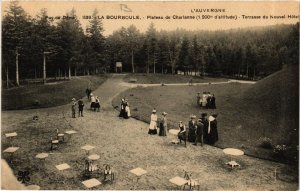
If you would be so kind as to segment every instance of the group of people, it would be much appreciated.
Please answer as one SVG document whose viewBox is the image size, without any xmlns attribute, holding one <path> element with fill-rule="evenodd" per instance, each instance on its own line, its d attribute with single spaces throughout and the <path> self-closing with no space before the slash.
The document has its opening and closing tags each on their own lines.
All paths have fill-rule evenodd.
<svg viewBox="0 0 300 191">
<path fill-rule="evenodd" d="M 100 100 L 98 96 L 94 96 L 93 93 L 90 93 L 90 102 L 91 100 L 90 110 L 91 110 L 95 111 L 100 112 Z"/>
<path fill-rule="evenodd" d="M 79 116 L 83 117 L 83 113 L 84 103 L 82 100 L 83 99 L 79 99 L 77 102 L 75 98 L 72 98 L 72 108 L 71 106 L 72 112 L 72 118 L 76 118 L 76 107 L 78 104 L 78 117 L 81 117 Z"/>
<path fill-rule="evenodd" d="M 196 146 L 198 142 L 200 142 L 202 147 L 204 143 L 207 144 L 214 145 L 217 140 L 218 142 L 218 138 L 217 119 L 216 121 L 217 114 L 213 114 L 207 118 L 207 113 L 202 113 L 200 118 L 197 121 L 195 115 L 191 115 L 190 120 L 188 123 L 188 130 L 182 121 L 179 121 L 178 128 L 179 128 L 178 139 L 183 140 L 187 140 L 195 144 Z M 158 133 L 160 137 L 161 136 L 166 136 L 167 126 L 167 113 L 163 112 L 160 120 L 158 123 L 158 119 L 155 108 L 154 108 L 150 117 L 150 122 L 148 134 L 153 135 L 157 134 Z M 159 126 L 159 133 L 156 131 Z"/>
<path fill-rule="evenodd" d="M 203 147 L 203 143 L 214 145 L 217 140 L 218 142 L 218 135 L 217 122 L 216 117 L 217 119 L 217 114 L 213 114 L 207 118 L 207 113 L 202 113 L 200 118 L 197 121 L 195 115 L 191 115 L 190 120 L 188 124 L 189 127 L 187 140 L 194 143 L 195 146 L 199 141 Z"/>
<path fill-rule="evenodd" d="M 216 109 L 216 99 L 214 95 L 209 92 L 203 92 L 202 96 L 201 97 L 200 92 L 198 92 L 197 95 L 197 104 L 199 107 L 203 107 L 209 109 Z"/>
<path fill-rule="evenodd" d="M 121 107 L 119 117 L 123 117 L 123 118 L 127 119 L 131 116 L 129 104 L 127 99 L 123 98 L 121 100 Z"/>
<path fill-rule="evenodd" d="M 156 113 L 156 109 L 153 109 L 150 118 L 150 124 L 148 134 L 153 135 L 157 134 L 157 130 L 158 126 L 157 124 L 158 122 L 158 118 Z M 167 113 L 165 112 L 163 112 L 159 124 L 159 136 L 166 136 L 167 128 Z"/>
</svg>

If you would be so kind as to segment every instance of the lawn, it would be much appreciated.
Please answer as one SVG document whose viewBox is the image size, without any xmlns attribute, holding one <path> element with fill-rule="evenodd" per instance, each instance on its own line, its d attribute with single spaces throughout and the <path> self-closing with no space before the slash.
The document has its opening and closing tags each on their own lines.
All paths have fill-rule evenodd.
<svg viewBox="0 0 300 191">
<path fill-rule="evenodd" d="M 91 83 L 92 91 L 101 84 L 107 79 L 108 75 L 102 75 L 100 76 L 94 76 L 74 77 L 70 80 L 66 81 L 58 81 L 45 84 L 47 85 L 39 84 L 34 84 L 23 86 L 16 88 L 6 89 L 2 89 L 2 110 L 30 109 L 36 108 L 40 108 L 51 107 L 65 104 L 70 102 L 73 97 L 77 99 L 81 98 L 85 96 L 85 91 L 89 83 Z"/>
<path fill-rule="evenodd" d="M 133 117 L 149 123 L 152 108 L 156 108 L 160 117 L 163 111 L 169 113 L 168 117 L 171 128 L 177 128 L 177 124 L 180 119 L 187 124 L 191 114 L 195 114 L 199 117 L 201 112 L 206 112 L 210 114 L 214 112 L 218 113 L 218 118 L 219 140 L 215 146 L 222 148 L 231 147 L 243 149 L 246 154 L 260 158 L 298 164 L 298 133 L 299 133 L 297 113 L 297 89 L 290 86 L 297 86 L 297 83 L 292 83 L 291 79 L 281 79 L 288 75 L 296 82 L 293 73 L 294 67 L 273 76 L 263 82 L 254 85 L 233 83 L 229 84 L 196 86 L 178 86 L 140 87 L 134 88 L 122 93 L 113 100 L 113 106 L 119 106 L 121 97 L 127 97 L 130 104 Z M 216 110 L 201 109 L 196 106 L 196 93 L 204 91 L 209 91 L 215 94 L 217 106 Z M 275 156 L 272 148 L 267 149 L 260 146 L 262 138 L 270 138 L 272 146 L 279 145 L 287 145 L 288 149 L 284 156 Z M 280 91 L 285 92 L 292 96 L 280 103 Z M 284 125 L 288 120 L 290 125 Z"/>
<path fill-rule="evenodd" d="M 9 146 L 17 146 L 21 148 L 14 154 L 13 161 L 10 165 L 16 175 L 19 171 L 29 170 L 30 181 L 25 184 L 37 184 L 44 190 L 73 190 L 86 189 L 81 182 L 89 178 L 83 176 L 84 172 L 84 164 L 88 155 L 80 148 L 88 143 L 96 147 L 89 154 L 98 154 L 101 158 L 95 162 L 102 169 L 100 174 L 93 176 L 103 183 L 95 189 L 108 190 L 129 190 L 133 189 L 148 190 L 173 190 L 179 188 L 168 181 L 173 177 L 178 176 L 183 177 L 185 170 L 192 174 L 192 178 L 199 179 L 201 190 L 294 190 L 298 188 L 297 168 L 292 168 L 288 165 L 246 156 L 231 157 L 242 166 L 233 170 L 225 164 L 232 158 L 223 153 L 221 149 L 205 145 L 196 147 L 188 144 L 186 149 L 183 145 L 175 145 L 170 143 L 174 137 L 169 135 L 167 137 L 151 136 L 147 134 L 149 124 L 133 119 L 124 120 L 118 117 L 118 113 L 111 105 L 111 100 L 121 92 L 128 88 L 122 81 L 122 76 L 114 75 L 93 92 L 100 96 L 101 112 L 94 112 L 89 110 L 89 102 L 85 97 L 84 117 L 72 119 L 70 104 L 57 107 L 2 112 L 1 132 L 2 151 Z M 60 133 L 69 130 L 76 130 L 76 134 L 66 138 L 64 142 L 60 143 L 58 148 L 50 152 L 50 138 L 56 138 L 56 128 Z M 114 182 L 103 182 L 103 164 L 111 164 L 116 176 Z M 136 176 L 128 171 L 140 167 L 148 172 L 137 182 Z M 58 171 L 55 166 L 66 162 L 72 168 L 62 171 Z M 44 160 L 40 160 L 34 157 L 41 152 L 49 153 L 49 157 Z M 18 136 L 10 140 L 4 136 L 8 133 L 17 131 Z M 242 91 L 244 85 L 231 84 L 236 91 Z M 193 90 L 196 86 L 180 86 L 185 90 Z M 2 158 L 8 160 L 9 156 L 7 153 L 2 153 Z M 40 118 L 36 121 L 31 120 L 35 114 Z M 131 104 L 135 95 L 128 95 Z M 277 169 L 277 179 L 274 179 L 274 169 Z M 220 86 L 220 94 L 225 89 Z M 186 104 L 194 105 L 186 100 Z M 166 86 L 157 88 L 171 88 Z M 176 121 L 184 117 L 177 117 Z M 171 118 L 173 114 L 169 111 Z M 153 107 L 149 107 L 150 112 Z M 184 119 L 189 117 L 185 115 Z M 132 106 L 132 110 L 136 107 Z M 165 93 L 160 93 L 155 96 Z"/>
<path fill-rule="evenodd" d="M 203 78 L 196 76 L 173 75 L 169 74 L 140 74 L 142 73 L 138 74 L 134 73 L 136 74 L 129 74 L 125 76 L 124 81 L 126 82 L 130 82 L 131 79 L 136 79 L 136 83 L 143 84 L 158 84 L 165 83 L 163 84 L 178 83 L 188 83 L 192 78 L 192 82 L 195 83 L 202 83 L 224 81 L 228 81 L 228 79 L 218 78 L 207 77 Z"/>
</svg>

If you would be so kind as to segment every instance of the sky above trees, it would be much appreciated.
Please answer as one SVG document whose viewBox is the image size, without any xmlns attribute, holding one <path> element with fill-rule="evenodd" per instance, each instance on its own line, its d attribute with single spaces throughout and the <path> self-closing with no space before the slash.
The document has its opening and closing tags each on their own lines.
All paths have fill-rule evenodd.
<svg viewBox="0 0 300 191">
<path fill-rule="evenodd" d="M 92 16 L 94 9 L 97 8 L 100 16 L 113 15 L 140 16 L 140 19 L 136 20 L 132 20 L 128 19 L 124 20 L 120 19 L 115 20 L 109 19 L 102 19 L 103 27 L 105 29 L 103 33 L 106 36 L 111 34 L 122 26 L 126 28 L 133 24 L 142 32 L 146 31 L 151 22 L 154 22 L 157 30 L 174 30 L 178 28 L 182 28 L 188 30 L 219 30 L 235 28 L 242 28 L 256 26 L 262 26 L 278 24 L 289 24 L 298 22 L 296 18 L 288 20 L 287 15 L 294 15 L 298 15 L 299 7 L 298 2 L 217 2 L 219 3 L 211 2 L 128 2 L 124 3 L 132 12 L 127 12 L 121 9 L 120 2 L 85 2 L 79 1 L 75 2 L 59 1 L 44 1 L 34 2 L 28 1 L 26 2 L 22 1 L 19 3 L 30 16 L 34 17 L 39 13 L 42 8 L 46 8 L 48 12 L 49 17 L 65 16 L 67 12 L 74 8 L 81 24 L 84 30 L 88 26 L 90 19 L 83 19 L 84 16 Z M 227 16 L 236 15 L 240 17 L 236 20 L 228 19 L 203 19 L 199 20 L 195 19 L 172 19 L 173 15 L 182 16 L 190 16 L 205 15 L 208 13 L 198 12 L 202 9 L 221 9 L 226 11 L 224 12 L 214 13 L 210 12 L 209 15 L 213 16 L 220 15 L 229 15 Z M 241 15 L 252 16 L 262 16 L 264 15 L 269 16 L 269 19 L 243 19 Z M 167 20 L 163 19 L 147 19 L 147 16 L 171 16 L 171 19 Z M 9 1 L 3 2 L 2 16 L 8 8 Z M 270 19 L 270 15 L 278 16 L 286 15 L 285 19 Z"/>
</svg>

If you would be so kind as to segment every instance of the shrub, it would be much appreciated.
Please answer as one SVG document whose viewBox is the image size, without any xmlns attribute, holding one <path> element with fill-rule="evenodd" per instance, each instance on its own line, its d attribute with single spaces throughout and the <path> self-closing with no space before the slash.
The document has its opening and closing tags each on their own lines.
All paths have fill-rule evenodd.
<svg viewBox="0 0 300 191">
<path fill-rule="evenodd" d="M 272 140 L 270 138 L 266 137 L 260 137 L 259 142 L 259 146 L 266 149 L 273 149 L 273 147 Z"/>
</svg>

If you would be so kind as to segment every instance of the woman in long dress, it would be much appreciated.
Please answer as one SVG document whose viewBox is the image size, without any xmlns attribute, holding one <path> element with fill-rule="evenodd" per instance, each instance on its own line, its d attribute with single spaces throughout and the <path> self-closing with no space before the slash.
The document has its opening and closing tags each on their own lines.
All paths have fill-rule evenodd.
<svg viewBox="0 0 300 191">
<path fill-rule="evenodd" d="M 167 118 L 166 117 L 167 113 L 165 112 L 162 113 L 162 118 L 160 124 L 159 136 L 166 136 L 167 126 Z"/>
<path fill-rule="evenodd" d="M 124 118 L 127 119 L 131 116 L 129 104 L 126 100 L 125 105 L 125 113 Z"/>
<path fill-rule="evenodd" d="M 119 117 L 124 117 L 125 115 L 125 100 L 123 97 L 121 100 L 121 105 Z"/>
<path fill-rule="evenodd" d="M 209 122 L 208 129 L 208 144 L 213 145 L 218 141 L 218 134 L 217 123 L 217 119 L 216 121 L 217 114 L 213 114 L 212 116 L 209 116 L 208 121 Z"/>
<path fill-rule="evenodd" d="M 157 134 L 157 118 L 156 111 L 154 108 L 152 112 L 150 119 L 151 117 L 151 121 L 150 122 L 148 134 L 152 135 Z"/>
</svg>

